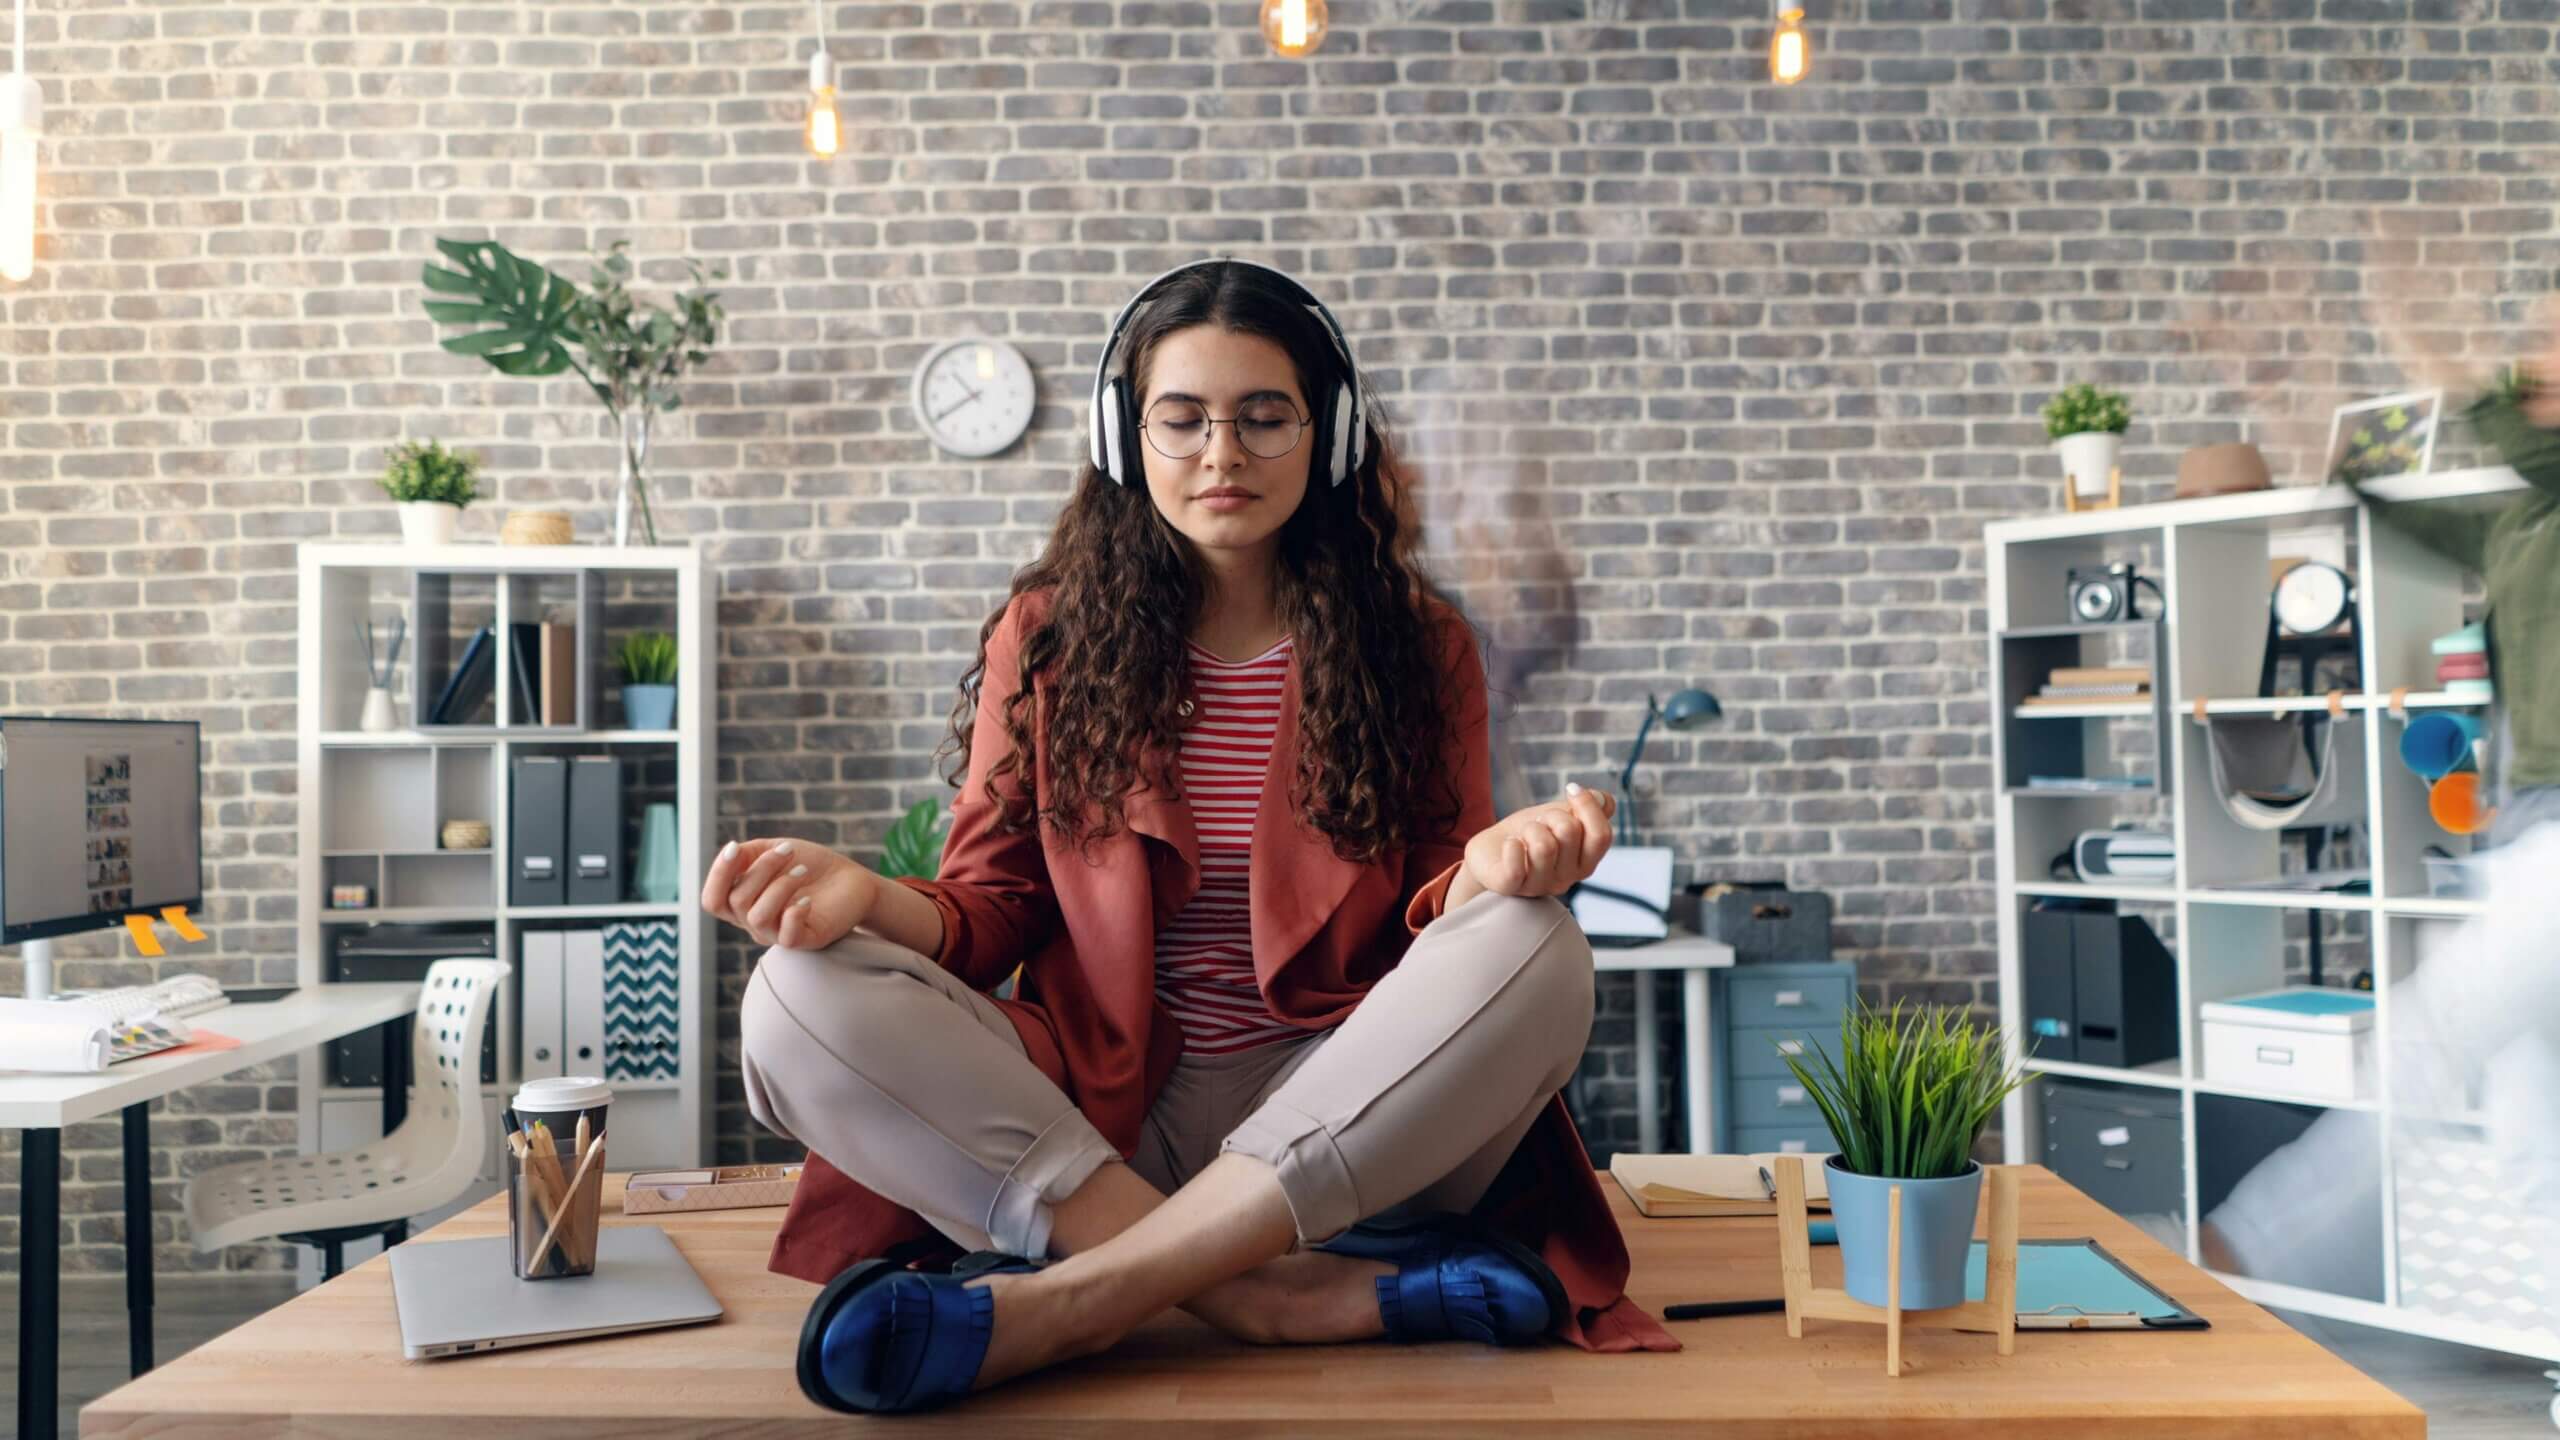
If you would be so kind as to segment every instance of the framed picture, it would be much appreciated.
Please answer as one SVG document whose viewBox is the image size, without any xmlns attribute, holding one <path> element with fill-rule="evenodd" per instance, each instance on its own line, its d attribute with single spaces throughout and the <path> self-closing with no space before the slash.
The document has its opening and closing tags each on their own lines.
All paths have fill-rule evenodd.
<svg viewBox="0 0 2560 1440">
<path fill-rule="evenodd" d="M 2367 483 L 2397 477 L 2423 475 L 2429 470 L 2441 413 L 2442 391 L 2428 390 L 2389 395 L 2344 406 L 2334 412 L 2327 451 L 2326 478 L 2333 483 L 2348 481 Z"/>
</svg>

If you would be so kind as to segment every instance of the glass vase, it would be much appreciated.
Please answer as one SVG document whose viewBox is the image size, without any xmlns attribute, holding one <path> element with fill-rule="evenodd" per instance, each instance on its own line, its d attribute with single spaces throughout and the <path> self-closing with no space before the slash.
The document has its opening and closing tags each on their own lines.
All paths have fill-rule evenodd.
<svg viewBox="0 0 2560 1440">
<path fill-rule="evenodd" d="M 658 544 L 646 490 L 646 464 L 654 413 L 644 408 L 623 412 L 619 422 L 620 467 L 614 506 L 613 543 L 617 546 L 631 545 L 631 523 L 635 509 L 639 517 L 644 544 Z"/>
</svg>

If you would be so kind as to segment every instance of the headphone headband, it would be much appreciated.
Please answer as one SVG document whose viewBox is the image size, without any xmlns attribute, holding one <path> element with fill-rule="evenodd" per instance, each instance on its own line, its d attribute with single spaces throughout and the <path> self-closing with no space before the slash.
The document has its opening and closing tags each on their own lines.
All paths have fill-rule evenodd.
<svg viewBox="0 0 2560 1440">
<path fill-rule="evenodd" d="M 1215 256 L 1183 263 L 1164 271 L 1138 290 L 1117 312 L 1096 366 L 1090 404 L 1089 446 L 1093 465 L 1121 485 L 1138 484 L 1144 470 L 1136 448 L 1139 420 L 1127 376 L 1115 371 L 1122 337 L 1138 310 L 1169 280 L 1189 270 L 1212 265 L 1247 265 L 1272 277 L 1297 295 L 1305 309 L 1316 317 L 1341 366 L 1342 378 L 1333 393 L 1309 396 L 1316 409 L 1314 428 L 1324 449 L 1330 483 L 1337 487 L 1352 477 L 1366 455 L 1366 403 L 1350 347 L 1335 317 L 1310 288 L 1275 267 L 1230 256 Z"/>
</svg>

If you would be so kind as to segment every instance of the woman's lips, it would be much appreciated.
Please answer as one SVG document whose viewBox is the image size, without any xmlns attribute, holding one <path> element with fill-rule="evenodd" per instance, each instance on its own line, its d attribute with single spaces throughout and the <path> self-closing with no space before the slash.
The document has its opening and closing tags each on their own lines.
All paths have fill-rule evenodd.
<svg viewBox="0 0 2560 1440">
<path fill-rule="evenodd" d="M 1230 489 L 1210 491 L 1198 497 L 1197 503 L 1216 511 L 1231 511 L 1240 509 L 1254 502 L 1258 497 L 1248 492 Z"/>
</svg>

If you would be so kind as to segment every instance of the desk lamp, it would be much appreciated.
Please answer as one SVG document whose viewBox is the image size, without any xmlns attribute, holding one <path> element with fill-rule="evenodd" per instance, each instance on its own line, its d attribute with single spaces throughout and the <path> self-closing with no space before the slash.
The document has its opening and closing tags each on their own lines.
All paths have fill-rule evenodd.
<svg viewBox="0 0 2560 1440">
<path fill-rule="evenodd" d="M 1629 845 L 1635 844 L 1636 833 L 1631 785 L 1634 772 L 1643 754 L 1646 740 L 1653 724 L 1658 718 L 1675 730 L 1687 730 L 1703 719 L 1721 719 L 1721 705 L 1714 696 L 1704 690 L 1692 688 L 1676 691 L 1665 704 L 1649 693 L 1647 713 L 1636 738 L 1628 761 L 1619 778 L 1621 801 L 1617 818 L 1617 843 Z"/>
</svg>

